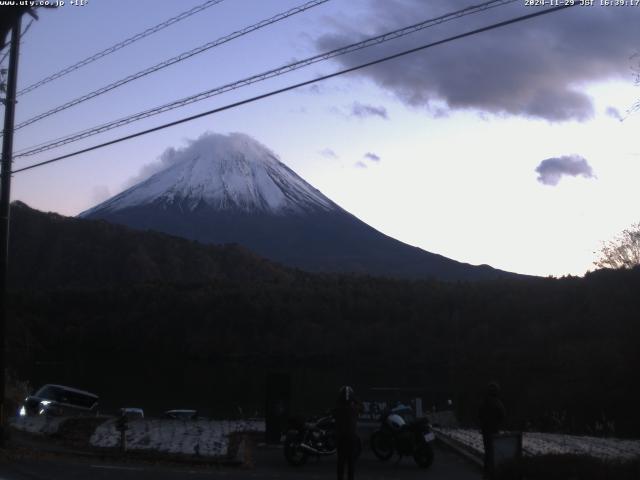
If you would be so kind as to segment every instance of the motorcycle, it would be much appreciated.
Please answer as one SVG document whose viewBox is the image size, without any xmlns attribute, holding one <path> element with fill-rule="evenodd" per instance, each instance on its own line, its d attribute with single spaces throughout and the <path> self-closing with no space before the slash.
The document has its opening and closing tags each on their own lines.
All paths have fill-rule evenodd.
<svg viewBox="0 0 640 480">
<path fill-rule="evenodd" d="M 382 415 L 380 428 L 373 433 L 370 440 L 373 453 L 381 460 L 385 461 L 390 459 L 395 452 L 399 454 L 398 462 L 405 456 L 411 455 L 420 468 L 428 468 L 434 461 L 434 447 L 435 437 L 428 419 L 416 419 L 414 414 L 410 407 L 399 405 L 386 412 Z"/>
<path fill-rule="evenodd" d="M 293 466 L 300 466 L 304 465 L 311 454 L 317 457 L 332 455 L 336 453 L 335 420 L 333 416 L 325 416 L 305 422 L 298 419 L 294 419 L 290 420 L 290 425 L 284 439 L 284 456 L 288 463 Z M 360 456 L 361 446 L 359 440 L 356 449 L 356 456 Z"/>
</svg>

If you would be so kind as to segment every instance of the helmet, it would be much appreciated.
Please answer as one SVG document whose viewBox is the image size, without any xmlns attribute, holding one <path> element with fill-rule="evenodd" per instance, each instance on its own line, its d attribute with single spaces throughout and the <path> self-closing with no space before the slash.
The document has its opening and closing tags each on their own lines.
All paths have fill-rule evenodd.
<svg viewBox="0 0 640 480">
<path fill-rule="evenodd" d="M 400 429 L 403 425 L 407 424 L 406 423 L 402 416 L 401 416 L 397 414 L 393 413 L 389 415 L 388 415 L 386 419 L 386 423 L 394 430 Z"/>
<path fill-rule="evenodd" d="M 354 391 L 352 387 L 345 385 L 346 386 L 342 386 L 339 390 L 339 398 L 344 401 L 348 401 L 352 399 L 354 395 Z"/>
</svg>

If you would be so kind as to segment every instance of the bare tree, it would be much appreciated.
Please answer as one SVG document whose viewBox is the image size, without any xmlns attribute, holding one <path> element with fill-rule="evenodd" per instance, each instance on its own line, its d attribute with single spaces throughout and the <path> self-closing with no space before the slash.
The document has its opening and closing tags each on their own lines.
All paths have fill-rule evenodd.
<svg viewBox="0 0 640 480">
<path fill-rule="evenodd" d="M 640 222 L 632 225 L 627 229 L 624 230 L 612 240 L 603 243 L 600 253 L 600 258 L 594 262 L 595 266 L 601 268 L 611 268 L 615 269 L 624 268 L 631 268 L 640 265 Z"/>
</svg>

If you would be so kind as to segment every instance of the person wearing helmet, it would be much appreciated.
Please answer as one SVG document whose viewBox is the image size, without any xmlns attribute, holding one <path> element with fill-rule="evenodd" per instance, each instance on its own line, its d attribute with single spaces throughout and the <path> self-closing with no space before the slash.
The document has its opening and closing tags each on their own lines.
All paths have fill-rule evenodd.
<svg viewBox="0 0 640 480">
<path fill-rule="evenodd" d="M 361 409 L 361 404 L 354 395 L 354 390 L 349 386 L 344 386 L 340 388 L 336 406 L 333 411 L 333 415 L 335 419 L 337 455 L 337 476 L 338 480 L 343 480 L 346 466 L 348 480 L 354 480 L 354 466 L 358 439 L 356 430 L 358 416 Z"/>
<path fill-rule="evenodd" d="M 498 433 L 503 421 L 505 417 L 505 408 L 499 397 L 499 393 L 500 389 L 498 383 L 492 382 L 488 384 L 485 397 L 479 409 L 479 418 L 480 428 L 483 440 L 484 450 L 484 478 L 493 478 L 494 469 L 493 460 L 493 447 L 492 436 Z"/>
</svg>

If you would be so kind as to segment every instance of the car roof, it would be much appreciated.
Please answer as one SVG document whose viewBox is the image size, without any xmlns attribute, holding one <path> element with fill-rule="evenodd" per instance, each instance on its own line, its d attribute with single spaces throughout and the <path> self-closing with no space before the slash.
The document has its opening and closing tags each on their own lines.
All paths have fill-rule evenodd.
<svg viewBox="0 0 640 480">
<path fill-rule="evenodd" d="M 96 399 L 99 399 L 98 395 L 96 395 L 87 391 L 82 390 L 71 387 L 66 386 L 57 384 L 47 384 L 43 386 L 37 391 L 39 391 L 46 387 L 54 387 L 62 389 L 92 397 Z"/>
</svg>

